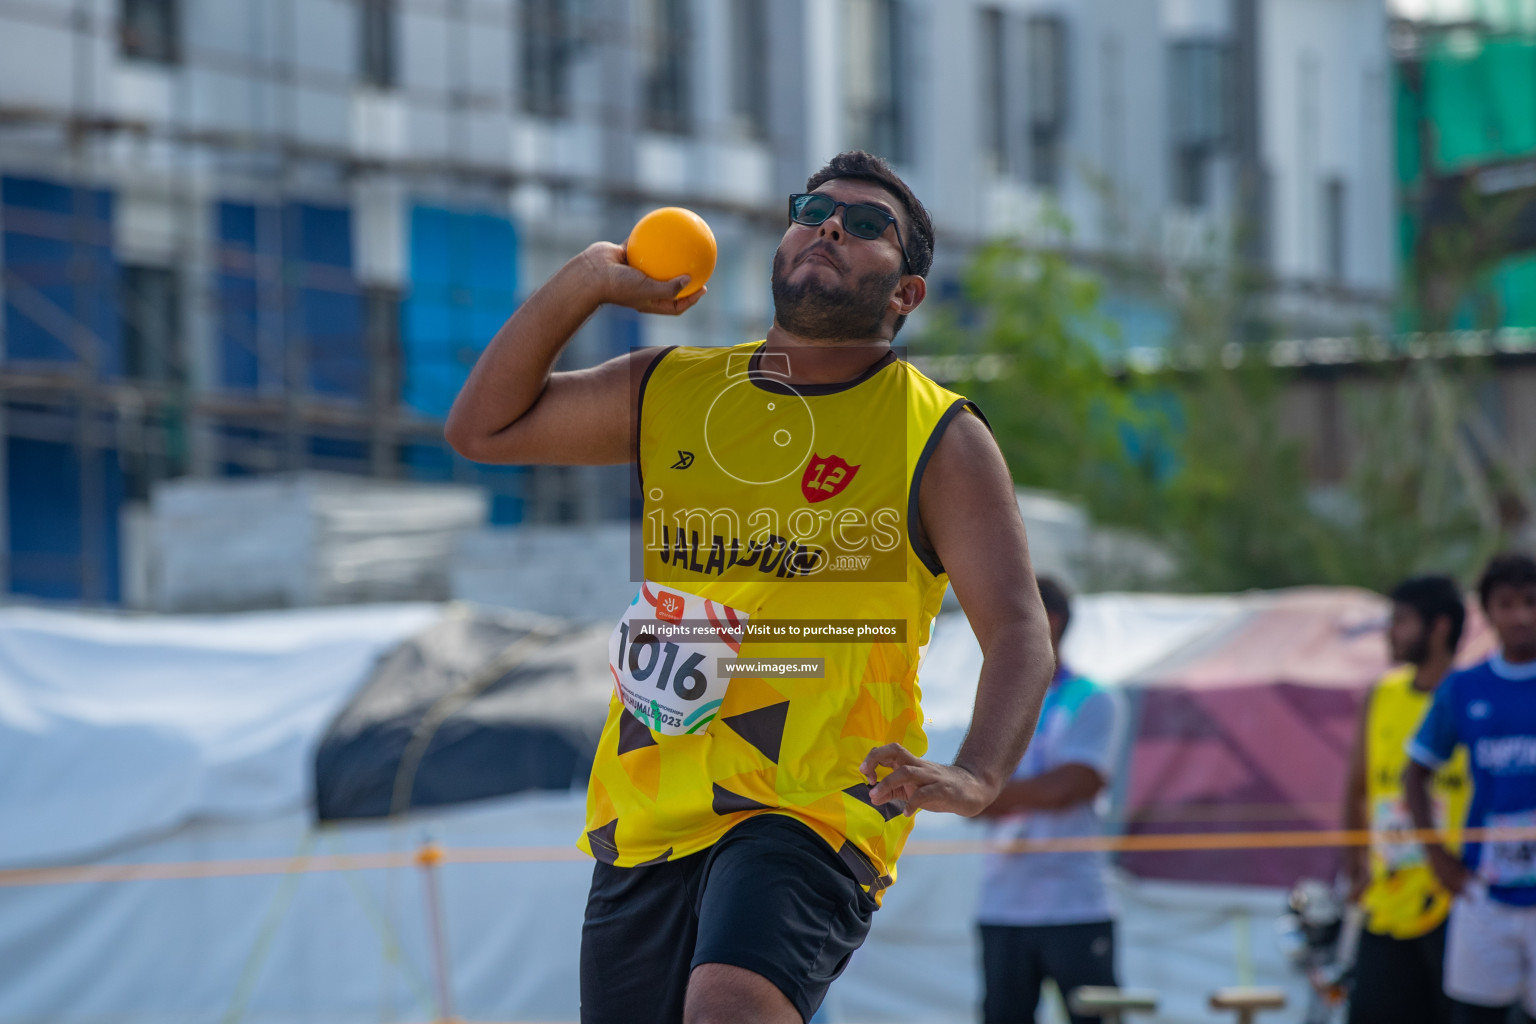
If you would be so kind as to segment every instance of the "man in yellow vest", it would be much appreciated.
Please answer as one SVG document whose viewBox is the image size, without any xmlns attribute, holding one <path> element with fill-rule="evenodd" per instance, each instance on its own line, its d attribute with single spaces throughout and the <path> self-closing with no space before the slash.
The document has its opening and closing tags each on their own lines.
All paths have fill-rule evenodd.
<svg viewBox="0 0 1536 1024">
<path fill-rule="evenodd" d="M 977 408 L 899 359 L 890 344 L 907 316 L 924 300 L 934 232 L 926 209 L 883 160 L 855 151 L 837 156 L 789 200 L 789 224 L 773 260 L 774 321 L 764 340 L 720 348 L 641 349 L 586 371 L 550 372 L 571 334 L 605 302 L 673 316 L 691 309 L 703 292 L 676 299 L 688 279 L 654 282 L 627 264 L 620 246 L 594 243 L 534 292 L 486 348 L 450 414 L 446 436 L 466 458 L 498 463 L 636 464 L 642 505 L 639 590 L 609 640 L 614 694 L 589 781 L 587 824 L 579 845 L 596 859 L 583 932 L 580 993 L 584 1023 L 788 1024 L 809 1020 L 865 935 L 919 809 L 976 815 L 994 801 L 1028 744 L 1053 667 L 1050 639 L 1006 465 Z M 916 666 L 948 583 L 952 582 L 984 652 L 971 730 L 951 765 L 928 761 Z"/>
<path fill-rule="evenodd" d="M 1420 844 L 1393 835 L 1413 827 L 1404 796 L 1402 777 L 1409 761 L 1407 748 L 1428 710 L 1438 685 L 1450 670 L 1466 617 L 1464 605 L 1455 581 L 1441 575 L 1407 579 L 1392 590 L 1392 613 L 1388 635 L 1391 657 L 1400 666 L 1387 673 L 1367 696 L 1351 761 L 1344 821 L 1346 829 L 1372 831 L 1371 846 L 1352 848 L 1348 861 L 1351 889 L 1364 914 L 1348 1020 L 1352 1024 L 1447 1024 L 1452 1009 L 1441 985 L 1447 918 L 1453 896 L 1437 881 Z M 1437 771 L 1433 784 L 1440 826 L 1460 829 L 1471 793 L 1464 749 Z"/>
</svg>

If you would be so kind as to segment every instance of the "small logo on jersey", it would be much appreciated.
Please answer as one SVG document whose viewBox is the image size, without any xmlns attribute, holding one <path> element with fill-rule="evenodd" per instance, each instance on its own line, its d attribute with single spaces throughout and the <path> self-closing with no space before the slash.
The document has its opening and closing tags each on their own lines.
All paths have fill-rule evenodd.
<svg viewBox="0 0 1536 1024">
<path fill-rule="evenodd" d="M 675 623 L 680 622 L 683 614 L 685 603 L 684 599 L 681 595 L 668 592 L 663 590 L 658 593 L 656 604 L 656 614 L 659 619 Z"/>
<path fill-rule="evenodd" d="M 1468 716 L 1473 719 L 1482 719 L 1489 716 L 1491 709 L 1489 703 L 1483 700 L 1479 700 L 1471 703 L 1468 707 Z"/>
<path fill-rule="evenodd" d="M 674 462 L 670 468 L 675 469 L 688 469 L 692 464 L 695 457 L 693 452 L 681 450 L 678 450 L 678 460 Z"/>
<path fill-rule="evenodd" d="M 835 496 L 843 491 L 853 479 L 860 466 L 851 465 L 836 455 L 823 458 L 814 454 L 803 475 L 801 483 L 802 491 L 808 502 L 815 503 Z"/>
</svg>

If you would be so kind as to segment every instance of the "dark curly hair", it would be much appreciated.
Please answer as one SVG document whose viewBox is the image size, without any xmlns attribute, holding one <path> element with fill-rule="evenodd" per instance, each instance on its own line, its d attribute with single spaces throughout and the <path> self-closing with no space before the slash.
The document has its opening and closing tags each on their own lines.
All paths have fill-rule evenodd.
<svg viewBox="0 0 1536 1024">
<path fill-rule="evenodd" d="M 1465 621 L 1465 608 L 1460 591 L 1454 580 L 1442 574 L 1408 578 L 1393 588 L 1389 596 L 1393 602 L 1412 608 L 1418 615 L 1427 632 L 1440 617 L 1448 619 L 1450 626 L 1447 640 L 1449 649 L 1454 652 L 1462 635 Z"/>
<path fill-rule="evenodd" d="M 1480 602 L 1486 611 L 1492 591 L 1501 585 L 1522 588 L 1536 585 L 1536 558 L 1523 552 L 1507 552 L 1495 556 L 1489 561 L 1478 583 L 1478 591 Z"/>
</svg>

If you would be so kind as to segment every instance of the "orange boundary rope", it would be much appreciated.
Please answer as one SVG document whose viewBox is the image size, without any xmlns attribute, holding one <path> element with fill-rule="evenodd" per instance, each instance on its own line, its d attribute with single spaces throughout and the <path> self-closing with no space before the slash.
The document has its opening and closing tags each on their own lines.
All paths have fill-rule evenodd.
<svg viewBox="0 0 1536 1024">
<path fill-rule="evenodd" d="M 1094 852 L 1128 853 L 1360 847 L 1373 842 L 1372 830 L 1299 830 L 1287 831 L 1070 837 L 1002 842 L 979 840 L 917 840 L 906 844 L 905 853 L 911 856 L 940 856 L 997 853 L 1020 854 Z M 416 850 L 392 853 L 324 855 L 269 858 L 67 866 L 0 870 L 0 889 L 53 885 L 131 882 L 397 869 L 421 864 L 422 852 Z M 528 847 L 474 847 L 433 849 L 443 864 L 497 864 L 579 862 L 591 859 L 573 846 L 532 846 Z M 1536 841 L 1536 827 L 1466 829 L 1460 834 L 1463 842 Z M 1390 842 L 1425 842 L 1439 839 L 1438 829 L 1390 832 Z"/>
</svg>

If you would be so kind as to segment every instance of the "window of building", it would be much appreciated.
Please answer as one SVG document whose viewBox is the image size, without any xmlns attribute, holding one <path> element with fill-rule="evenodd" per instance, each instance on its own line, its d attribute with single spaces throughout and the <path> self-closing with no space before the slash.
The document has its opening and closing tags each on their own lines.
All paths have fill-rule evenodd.
<svg viewBox="0 0 1536 1024">
<path fill-rule="evenodd" d="M 845 59 L 847 110 L 850 139 L 853 147 L 871 152 L 895 162 L 906 160 L 904 46 L 900 5 L 896 0 L 847 0 L 843 50 Z"/>
<path fill-rule="evenodd" d="M 1207 166 L 1207 155 L 1203 150 L 1193 147 L 1175 147 L 1174 156 L 1173 179 L 1174 199 L 1179 205 L 1192 209 L 1199 209 L 1206 204 L 1209 190 L 1206 178 Z"/>
<path fill-rule="evenodd" d="M 569 117 L 569 94 L 570 68 L 576 52 L 576 34 L 570 0 L 522 0 L 520 28 L 521 44 L 521 84 L 522 106 L 529 113 L 543 117 Z"/>
<path fill-rule="evenodd" d="M 1202 208 L 1209 199 L 1208 166 L 1210 159 L 1226 142 L 1228 121 L 1228 47 L 1218 40 L 1181 40 L 1172 44 L 1170 52 L 1170 121 L 1174 168 L 1173 177 L 1175 200 L 1186 207 Z"/>
<path fill-rule="evenodd" d="M 120 50 L 123 56 L 138 60 L 174 65 L 180 60 L 178 6 L 176 0 L 121 0 L 119 11 Z"/>
<path fill-rule="evenodd" d="M 119 273 L 120 301 L 123 319 L 124 375 L 129 378 L 160 383 L 179 383 L 184 377 L 179 341 L 181 291 L 178 276 L 173 269 L 148 266 L 123 265 Z"/>
<path fill-rule="evenodd" d="M 395 49 L 395 0 L 359 0 L 360 56 L 360 78 L 366 84 L 381 89 L 393 88 L 396 84 Z"/>
<path fill-rule="evenodd" d="M 1061 185 L 1065 137 L 1069 107 L 1069 78 L 1066 23 L 1059 15 L 1032 16 L 1027 23 L 1027 44 L 1026 61 L 1028 118 L 1030 137 L 1030 179 L 1036 186 L 1056 188 Z"/>
<path fill-rule="evenodd" d="M 1322 235 L 1324 246 L 1323 259 L 1326 272 L 1330 279 L 1338 283 L 1345 278 L 1346 244 L 1346 186 L 1342 178 L 1332 177 L 1324 181 L 1322 202 L 1323 216 Z"/>
<path fill-rule="evenodd" d="M 752 138 L 765 138 L 768 133 L 768 103 L 767 0 L 732 0 L 731 13 L 732 51 L 734 56 L 731 71 L 732 112 L 741 133 Z"/>
<path fill-rule="evenodd" d="M 650 130 L 684 134 L 691 130 L 692 105 L 690 99 L 691 21 L 688 10 L 689 0 L 640 0 L 641 17 L 637 35 L 640 51 L 640 64 L 644 93 L 644 125 Z"/>
<path fill-rule="evenodd" d="M 995 172 L 1003 173 L 1009 171 L 1009 151 L 1006 42 L 1004 13 L 1000 9 L 986 8 L 979 12 L 982 131 L 982 150 L 984 158 Z"/>
</svg>

